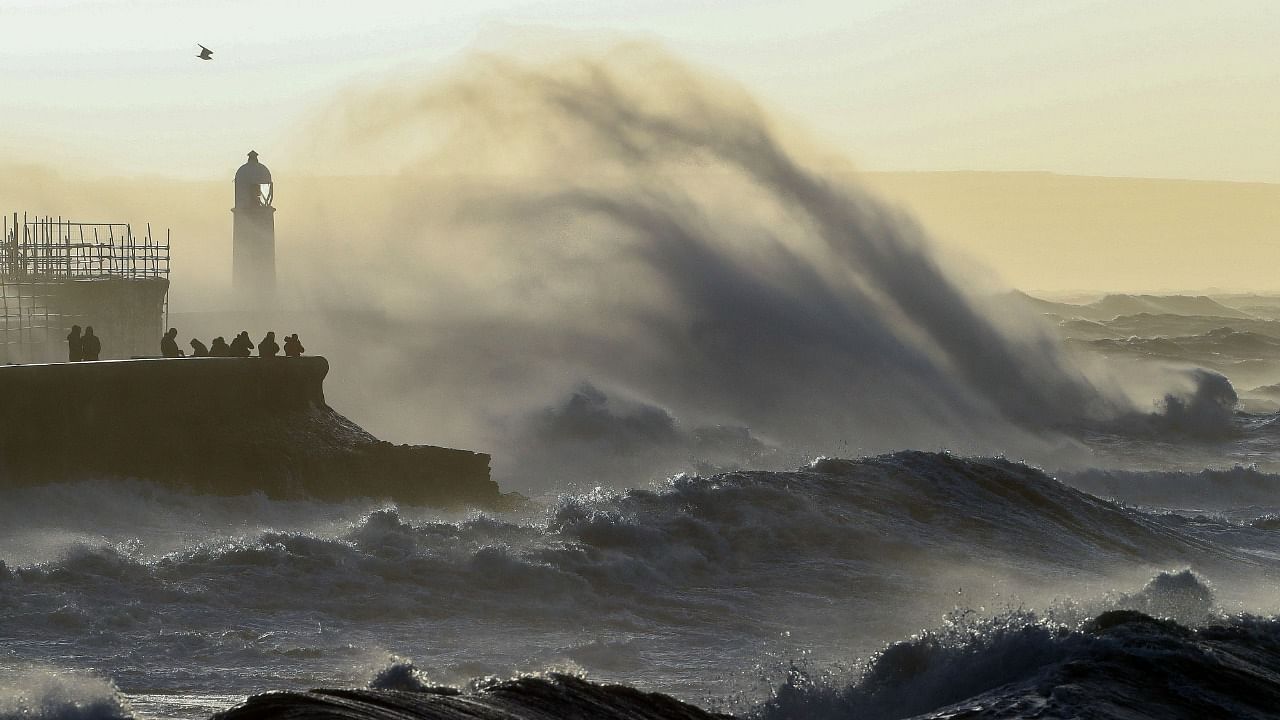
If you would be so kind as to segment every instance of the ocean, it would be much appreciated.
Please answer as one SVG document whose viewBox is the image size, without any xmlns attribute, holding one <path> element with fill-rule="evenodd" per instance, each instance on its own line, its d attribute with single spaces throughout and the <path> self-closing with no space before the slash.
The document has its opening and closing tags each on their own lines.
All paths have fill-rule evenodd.
<svg viewBox="0 0 1280 720">
<path fill-rule="evenodd" d="M 999 291 L 986 273 L 936 248 L 915 220 L 860 190 L 837 157 L 801 141 L 740 88 L 641 43 L 557 62 L 475 58 L 441 79 L 394 81 L 318 117 L 341 125 L 325 152 L 394 159 L 400 171 L 374 209 L 347 209 L 359 243 L 343 231 L 339 203 L 319 202 L 294 274 L 310 293 L 304 342 L 333 361 L 327 400 L 381 437 L 490 451 L 496 481 L 528 499 L 510 510 L 447 512 L 359 497 L 340 502 L 187 493 L 161 479 L 79 478 L 55 485 L 5 485 L 0 503 L 0 720 L 307 717 L 380 718 L 699 718 L 711 713 L 770 719 L 1264 717 L 1280 715 L 1280 421 L 1280 300 L 1262 296 L 1107 296 L 1079 304 Z"/>
<path fill-rule="evenodd" d="M 1142 463 L 1169 440 L 1096 434 L 1098 466 L 1053 470 L 1001 458 L 911 450 L 857 458 L 816 457 L 794 469 L 685 473 L 631 487 L 539 494 L 515 511 L 450 513 L 360 499 L 344 503 L 194 495 L 143 480 L 87 480 L 7 491 L 0 513 L 0 673 L 5 677 L 1 718 L 202 718 L 266 691 L 379 686 L 395 676 L 484 696 L 505 682 L 614 683 L 668 695 L 703 709 L 759 718 L 1043 717 L 1141 717 L 1140 708 L 1195 708 L 1210 715 L 1266 717 L 1260 698 L 1280 698 L 1280 622 L 1274 618 L 1280 574 L 1280 496 L 1270 415 L 1237 413 L 1230 438 L 1176 443 L 1196 460 L 1167 455 L 1157 468 Z M 1175 697 L 1147 682 L 1151 663 L 1184 676 Z"/>
</svg>

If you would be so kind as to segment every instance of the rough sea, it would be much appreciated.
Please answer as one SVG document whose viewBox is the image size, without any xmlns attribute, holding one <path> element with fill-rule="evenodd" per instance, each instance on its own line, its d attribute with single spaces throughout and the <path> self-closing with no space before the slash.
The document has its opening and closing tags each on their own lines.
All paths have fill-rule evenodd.
<svg viewBox="0 0 1280 720">
<path fill-rule="evenodd" d="M 337 504 L 250 496 L 202 497 L 141 480 L 93 480 L 5 491 L 0 519 L 0 718 L 202 718 L 264 691 L 449 685 L 484 701 L 500 689 L 519 715 L 523 696 L 547 685 L 571 696 L 578 678 L 663 693 L 703 709 L 758 718 L 1043 717 L 1265 717 L 1280 712 L 1280 594 L 1280 438 L 1272 416 L 1256 409 L 1234 414 L 1235 434 L 1216 440 L 1141 439 L 1094 433 L 1097 467 L 1041 468 L 1007 459 L 910 450 L 866 457 L 817 457 L 789 471 L 743 469 L 672 477 L 631 487 L 535 495 L 516 512 L 447 512 L 359 499 Z M 1218 362 L 1229 351 L 1207 346 Z"/>
<path fill-rule="evenodd" d="M 549 63 L 478 57 L 440 80 L 391 82 L 316 116 L 339 124 L 324 153 L 396 160 L 395 183 L 350 223 L 333 220 L 340 198 L 318 203 L 294 272 L 317 283 L 306 316 L 344 322 L 328 336 L 302 334 L 333 359 L 329 403 L 393 441 L 463 445 L 493 453 L 495 480 L 529 498 L 514 511 L 447 512 L 358 497 L 339 503 L 189 493 L 154 479 L 87 478 L 39 487 L 6 486 L 0 496 L 0 720 L 200 719 L 272 690 L 226 718 L 700 718 L 711 712 L 770 719 L 1276 717 L 1280 708 L 1280 302 L 1276 298 L 1111 296 L 1071 304 L 987 291 L 982 274 L 940 253 L 912 218 L 861 191 L 837 157 L 802 141 L 741 88 L 638 43 Z"/>
</svg>

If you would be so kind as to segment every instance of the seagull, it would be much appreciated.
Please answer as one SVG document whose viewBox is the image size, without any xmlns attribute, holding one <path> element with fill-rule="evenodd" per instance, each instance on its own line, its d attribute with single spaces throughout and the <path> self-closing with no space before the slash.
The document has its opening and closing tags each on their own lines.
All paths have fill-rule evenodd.
<svg viewBox="0 0 1280 720">
<path fill-rule="evenodd" d="M 202 45 L 198 44 L 199 47 L 201 47 L 202 51 L 197 57 L 203 60 L 211 60 L 212 51 Z"/>
</svg>

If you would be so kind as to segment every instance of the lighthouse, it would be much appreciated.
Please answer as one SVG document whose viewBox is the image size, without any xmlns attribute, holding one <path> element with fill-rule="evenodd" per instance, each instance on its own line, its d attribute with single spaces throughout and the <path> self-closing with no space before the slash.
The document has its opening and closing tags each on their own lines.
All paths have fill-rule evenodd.
<svg viewBox="0 0 1280 720">
<path fill-rule="evenodd" d="M 233 234 L 233 288 L 237 297 L 252 307 L 258 308 L 270 305 L 274 299 L 276 282 L 275 265 L 275 238 L 272 176 L 269 169 L 258 160 L 258 153 L 250 150 L 247 162 L 237 170 L 234 181 Z"/>
</svg>

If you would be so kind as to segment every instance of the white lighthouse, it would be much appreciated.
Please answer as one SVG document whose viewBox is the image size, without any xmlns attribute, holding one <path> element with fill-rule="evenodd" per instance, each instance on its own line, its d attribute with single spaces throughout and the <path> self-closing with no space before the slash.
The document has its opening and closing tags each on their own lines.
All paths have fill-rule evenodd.
<svg viewBox="0 0 1280 720">
<path fill-rule="evenodd" d="M 274 299 L 276 282 L 273 184 L 270 170 L 258 161 L 258 153 L 250 150 L 247 162 L 238 169 L 235 176 L 235 203 L 233 209 L 233 288 L 238 298 L 253 307 L 258 308 L 271 305 Z"/>
</svg>

